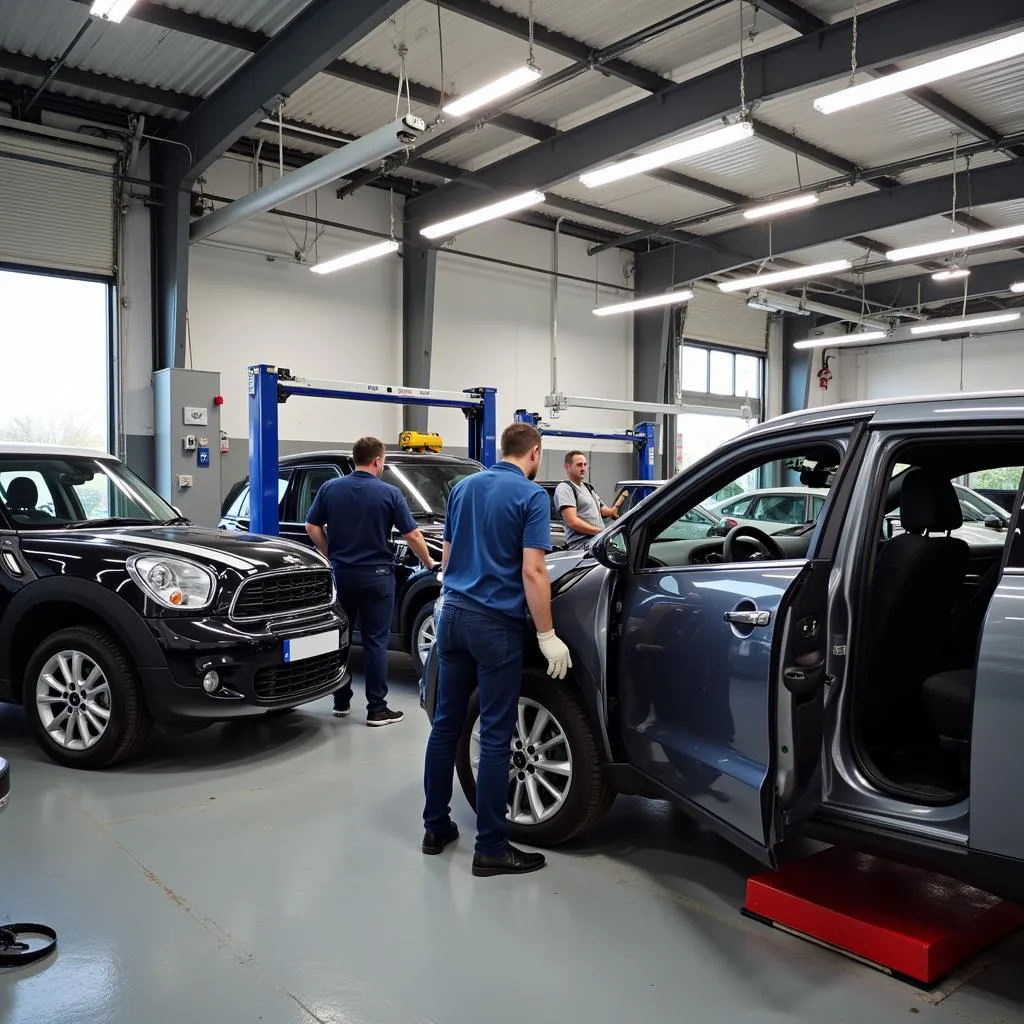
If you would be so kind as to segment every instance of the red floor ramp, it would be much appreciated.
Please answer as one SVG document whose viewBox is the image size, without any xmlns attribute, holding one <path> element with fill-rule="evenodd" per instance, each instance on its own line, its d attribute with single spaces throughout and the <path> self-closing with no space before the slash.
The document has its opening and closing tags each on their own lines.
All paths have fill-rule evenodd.
<svg viewBox="0 0 1024 1024">
<path fill-rule="evenodd" d="M 930 988 L 980 951 L 1024 925 L 1024 908 L 947 877 L 836 847 L 822 853 L 789 864 L 778 871 L 752 877 L 748 882 L 744 915 L 844 953 L 903 980 Z"/>
</svg>

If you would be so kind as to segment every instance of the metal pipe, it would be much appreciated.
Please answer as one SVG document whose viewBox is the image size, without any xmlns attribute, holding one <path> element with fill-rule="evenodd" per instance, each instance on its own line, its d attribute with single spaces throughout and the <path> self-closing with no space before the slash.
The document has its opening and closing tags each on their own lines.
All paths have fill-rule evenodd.
<svg viewBox="0 0 1024 1024">
<path fill-rule="evenodd" d="M 190 241 L 198 241 L 250 217 L 266 212 L 277 205 L 308 193 L 373 162 L 380 160 L 412 143 L 426 127 L 421 119 L 406 115 L 345 146 L 314 161 L 192 223 L 190 230 Z"/>
<path fill-rule="evenodd" d="M 65 65 L 71 54 L 92 23 L 93 19 L 90 14 L 60 56 L 54 62 L 49 68 L 45 77 L 34 93 L 22 109 L 22 117 L 27 116 L 54 78 Z"/>
<path fill-rule="evenodd" d="M 551 321 L 550 361 L 551 365 L 551 394 L 558 395 L 558 350 L 557 345 L 558 311 L 559 257 L 559 241 L 561 224 L 565 217 L 559 216 L 556 220 L 553 235 L 553 251 Z"/>
</svg>

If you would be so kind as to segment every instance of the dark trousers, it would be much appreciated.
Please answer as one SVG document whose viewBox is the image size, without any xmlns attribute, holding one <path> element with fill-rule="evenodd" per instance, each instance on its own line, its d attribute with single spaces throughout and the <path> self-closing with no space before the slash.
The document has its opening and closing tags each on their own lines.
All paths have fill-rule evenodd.
<svg viewBox="0 0 1024 1024">
<path fill-rule="evenodd" d="M 362 641 L 366 699 L 368 712 L 384 710 L 387 706 L 387 653 L 394 610 L 395 582 L 393 568 L 341 568 L 335 565 L 334 570 L 340 603 L 349 621 L 351 629 L 359 629 Z M 352 703 L 351 677 L 343 688 L 335 692 L 334 705 L 336 709 L 346 708 Z"/>
<path fill-rule="evenodd" d="M 425 830 L 442 833 L 448 828 L 457 745 L 466 722 L 470 697 L 478 687 L 480 698 L 480 757 L 476 788 L 477 830 L 476 851 L 487 855 L 501 855 L 508 846 L 509 828 L 506 816 L 511 746 L 521 686 L 523 654 L 523 626 L 463 608 L 454 608 L 445 603 L 437 627 L 437 647 L 439 662 L 438 702 L 425 757 Z"/>
</svg>

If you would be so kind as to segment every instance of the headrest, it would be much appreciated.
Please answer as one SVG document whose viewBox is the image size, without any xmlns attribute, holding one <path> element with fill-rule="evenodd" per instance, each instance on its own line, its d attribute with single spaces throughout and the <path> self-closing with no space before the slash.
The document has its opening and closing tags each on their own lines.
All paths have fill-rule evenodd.
<svg viewBox="0 0 1024 1024">
<path fill-rule="evenodd" d="M 936 473 L 920 468 L 912 468 L 904 473 L 900 497 L 901 523 L 905 531 L 912 534 L 954 531 L 963 525 L 962 511 L 955 490 L 950 480 Z"/>
<path fill-rule="evenodd" d="M 38 488 L 32 479 L 27 477 L 16 477 L 11 482 L 7 490 L 8 502 L 12 509 L 35 509 L 38 501 Z"/>
</svg>

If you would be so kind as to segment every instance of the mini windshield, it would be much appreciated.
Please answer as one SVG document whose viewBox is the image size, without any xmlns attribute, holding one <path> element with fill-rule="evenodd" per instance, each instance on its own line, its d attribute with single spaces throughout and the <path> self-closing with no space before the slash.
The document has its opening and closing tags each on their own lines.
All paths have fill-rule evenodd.
<svg viewBox="0 0 1024 1024">
<path fill-rule="evenodd" d="M 472 464 L 449 462 L 425 462 L 394 464 L 386 462 L 382 479 L 398 487 L 404 495 L 414 516 L 435 516 L 443 518 L 446 511 L 448 497 L 455 485 L 468 476 L 479 471 L 480 467 Z"/>
<path fill-rule="evenodd" d="M 161 525 L 180 519 L 176 511 L 124 465 L 116 460 L 89 456 L 30 454 L 22 455 L 0 454 L 0 502 L 7 517 L 16 527 L 32 529 L 55 529 L 91 525 Z"/>
</svg>

